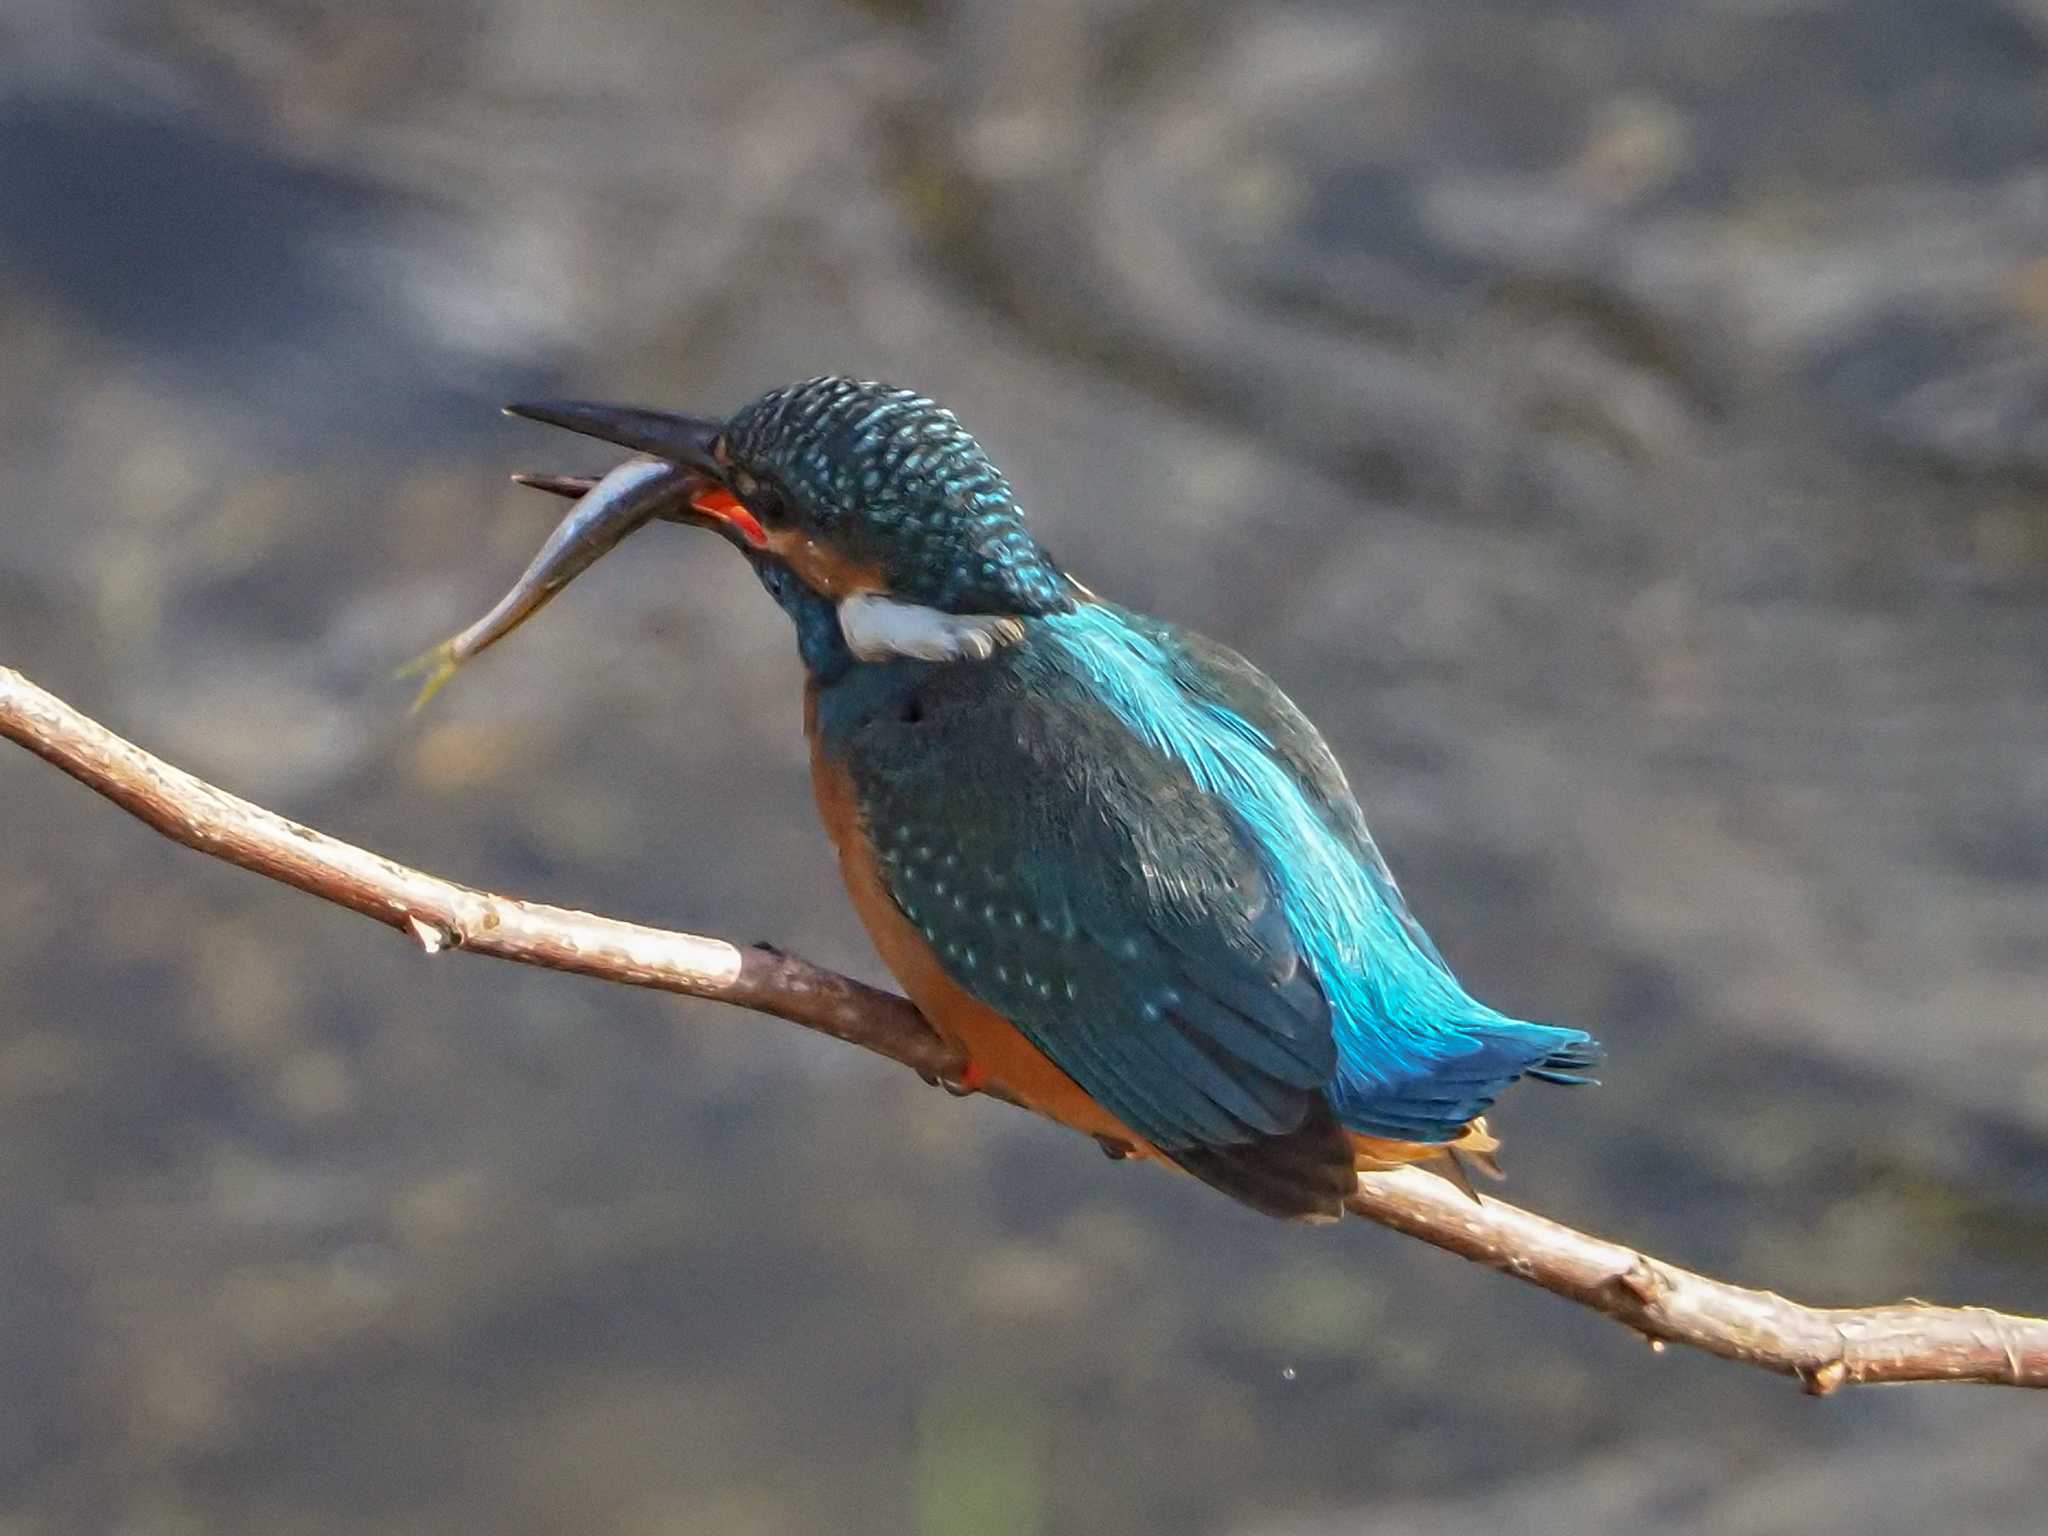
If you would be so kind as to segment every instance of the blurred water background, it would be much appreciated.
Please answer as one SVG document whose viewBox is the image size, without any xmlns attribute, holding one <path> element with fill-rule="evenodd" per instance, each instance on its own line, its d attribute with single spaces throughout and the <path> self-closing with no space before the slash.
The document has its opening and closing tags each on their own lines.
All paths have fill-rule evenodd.
<svg viewBox="0 0 2048 1536">
<path fill-rule="evenodd" d="M 1692 1265 L 1822 1302 L 1918 1296 L 2041 1310 L 2048 1301 L 2048 15 L 2040 0 L 1561 0 L 1226 5 L 1209 0 L 0 0 L 0 658 L 180 763 L 296 817 L 462 880 L 645 920 L 774 941 L 879 980 L 812 820 L 787 626 L 715 540 L 649 532 L 411 721 L 390 667 L 482 611 L 560 511 L 502 477 L 606 460 L 494 408 L 541 390 L 713 411 L 822 370 L 889 376 L 951 402 L 1014 477 L 1047 541 L 1094 586 L 1249 651 L 1325 726 L 1422 916 L 1481 996 L 1611 1042 L 1605 1089 L 1518 1092 L 1502 1114 L 1514 1198 Z M 0 772 L 0 1533 L 1116 1533 L 1211 1536 L 2040 1532 L 2048 1420 L 2031 1397 L 1921 1388 L 1812 1402 L 1772 1377 L 1642 1347 L 1609 1323 L 1374 1229 L 1298 1232 L 770 1020 L 478 961 L 427 960 L 382 929 L 165 845 L 18 752 Z"/>
</svg>

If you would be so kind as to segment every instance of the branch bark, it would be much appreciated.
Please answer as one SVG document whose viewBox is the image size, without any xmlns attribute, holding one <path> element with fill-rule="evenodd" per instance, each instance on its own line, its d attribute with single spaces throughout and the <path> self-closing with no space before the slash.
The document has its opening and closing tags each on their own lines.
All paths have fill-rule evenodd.
<svg viewBox="0 0 2048 1536">
<path fill-rule="evenodd" d="M 435 877 L 320 833 L 226 792 L 149 754 L 5 667 L 0 667 L 0 732 L 176 842 L 353 910 L 403 932 L 430 954 L 454 948 L 598 978 L 724 1002 L 776 1016 L 858 1046 L 934 1078 L 957 1078 L 966 1065 L 906 1000 L 784 954 L 486 893 Z M 1657 1349 L 1674 1342 L 1795 1378 L 1819 1396 L 1849 1384 L 1942 1381 L 2048 1388 L 2048 1320 L 1967 1307 L 1905 1304 L 1824 1310 L 1703 1276 L 1493 1199 L 1474 1199 L 1433 1173 L 1404 1169 L 1364 1174 L 1350 1208 L 1358 1215 L 1596 1310 L 1637 1332 Z"/>
</svg>

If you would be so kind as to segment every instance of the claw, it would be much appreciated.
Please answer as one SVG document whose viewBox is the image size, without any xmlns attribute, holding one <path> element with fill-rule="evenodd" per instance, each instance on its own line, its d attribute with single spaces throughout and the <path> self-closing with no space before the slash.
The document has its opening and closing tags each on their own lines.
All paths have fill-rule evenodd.
<svg viewBox="0 0 2048 1536">
<path fill-rule="evenodd" d="M 959 1097 L 970 1096 L 984 1091 L 989 1085 L 991 1080 L 985 1068 L 977 1061 L 970 1059 L 957 1079 L 948 1080 L 942 1079 L 941 1084 L 949 1093 Z"/>
<path fill-rule="evenodd" d="M 1449 1171 L 1446 1176 L 1476 1205 L 1484 1203 L 1472 1180 L 1467 1157 L 1491 1178 L 1499 1180 L 1505 1177 L 1492 1153 L 1484 1151 L 1462 1153 L 1456 1146 L 1448 1146 L 1443 1149 L 1442 1161 Z"/>
</svg>

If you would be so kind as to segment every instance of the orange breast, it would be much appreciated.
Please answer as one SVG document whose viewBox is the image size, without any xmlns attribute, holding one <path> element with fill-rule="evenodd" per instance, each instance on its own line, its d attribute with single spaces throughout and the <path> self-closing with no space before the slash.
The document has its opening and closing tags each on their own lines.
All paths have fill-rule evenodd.
<svg viewBox="0 0 2048 1536">
<path fill-rule="evenodd" d="M 1084 1133 L 1124 1141 L 1141 1153 L 1150 1151 L 1143 1142 L 1097 1103 L 999 1013 L 971 995 L 948 976 L 921 933 L 904 916 L 887 893 L 847 775 L 820 752 L 815 724 L 815 696 L 806 690 L 806 730 L 811 742 L 813 787 L 821 817 L 837 849 L 843 880 L 878 953 L 935 1030 L 963 1051 L 991 1081 L 1050 1118 Z"/>
</svg>

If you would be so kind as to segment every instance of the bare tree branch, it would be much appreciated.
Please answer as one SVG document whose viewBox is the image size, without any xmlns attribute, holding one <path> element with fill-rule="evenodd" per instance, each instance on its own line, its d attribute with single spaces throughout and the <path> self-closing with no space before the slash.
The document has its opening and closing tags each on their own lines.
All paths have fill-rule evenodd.
<svg viewBox="0 0 2048 1536">
<path fill-rule="evenodd" d="M 733 1004 L 780 1017 L 872 1051 L 933 1078 L 956 1078 L 966 1065 L 907 1001 L 784 954 L 489 894 L 434 877 L 312 830 L 222 791 L 127 742 L 10 669 L 0 667 L 0 735 L 15 741 L 179 843 L 364 914 L 407 934 L 430 954 L 450 948 Z M 1707 1278 L 1493 1199 L 1475 1200 L 1434 1174 L 1407 1169 L 1363 1174 L 1354 1213 L 1597 1310 L 1661 1346 L 1672 1342 L 1797 1378 L 1815 1395 L 1856 1383 L 1943 1381 L 2048 1387 L 2048 1321 L 1982 1309 L 1909 1304 L 1825 1310 Z"/>
</svg>

